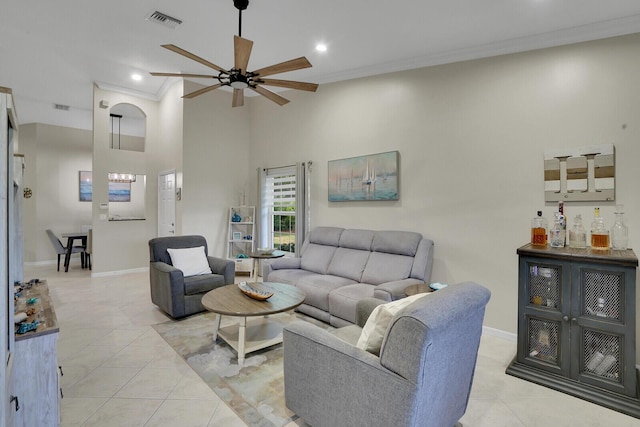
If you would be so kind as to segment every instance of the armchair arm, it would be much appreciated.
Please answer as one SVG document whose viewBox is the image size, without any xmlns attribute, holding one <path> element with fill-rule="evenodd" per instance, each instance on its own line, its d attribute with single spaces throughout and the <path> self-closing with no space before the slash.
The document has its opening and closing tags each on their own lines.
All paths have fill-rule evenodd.
<svg viewBox="0 0 640 427">
<path fill-rule="evenodd" d="M 215 257 L 211 256 L 207 256 L 208 261 L 211 269 L 214 274 L 220 274 L 224 276 L 225 284 L 229 285 L 234 283 L 235 275 L 235 265 L 234 261 L 228 259 Z"/>
<path fill-rule="evenodd" d="M 179 317 L 184 315 L 184 304 L 180 302 L 184 299 L 184 277 L 182 271 L 166 263 L 157 261 L 158 262 L 151 262 L 149 270 L 150 278 L 150 289 L 152 302 L 174 317 Z"/>
<path fill-rule="evenodd" d="M 406 297 L 405 290 L 408 286 L 419 284 L 423 284 L 426 283 L 418 279 L 409 278 L 401 280 L 383 283 L 379 285 L 377 285 L 374 291 L 374 298 L 378 298 L 387 301 L 393 301 L 402 298 Z"/>
<path fill-rule="evenodd" d="M 294 322 L 284 328 L 284 377 L 286 406 L 312 425 L 324 426 L 335 425 L 362 425 L 362 420 L 375 420 L 373 426 L 410 425 L 409 419 L 415 415 L 415 385 L 381 366 L 379 358 L 336 337 L 316 326 L 305 322 Z"/>
</svg>

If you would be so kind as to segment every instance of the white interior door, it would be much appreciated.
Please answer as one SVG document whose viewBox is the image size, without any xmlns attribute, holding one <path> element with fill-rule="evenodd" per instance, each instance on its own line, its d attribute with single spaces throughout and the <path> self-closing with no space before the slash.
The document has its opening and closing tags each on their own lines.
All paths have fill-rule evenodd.
<svg viewBox="0 0 640 427">
<path fill-rule="evenodd" d="M 175 171 L 160 172 L 159 176 L 158 187 L 158 237 L 172 236 L 175 235 L 175 224 L 176 208 L 175 204 L 176 200 L 176 175 Z"/>
</svg>

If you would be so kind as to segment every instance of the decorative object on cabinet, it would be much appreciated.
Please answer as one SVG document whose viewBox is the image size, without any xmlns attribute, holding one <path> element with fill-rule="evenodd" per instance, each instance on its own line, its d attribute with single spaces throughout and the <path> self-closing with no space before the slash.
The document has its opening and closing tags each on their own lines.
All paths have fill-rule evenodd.
<svg viewBox="0 0 640 427">
<path fill-rule="evenodd" d="M 635 287 L 638 259 L 632 250 L 618 251 L 593 251 L 589 248 L 538 248 L 528 244 L 516 250 L 519 256 L 518 335 L 517 354 L 505 373 L 543 385 L 635 417 L 640 419 L 640 399 L 635 361 L 636 307 Z"/>
<path fill-rule="evenodd" d="M 33 194 L 31 189 L 27 187 L 25 189 L 24 187 L 23 194 L 24 198 L 31 198 Z"/>
<path fill-rule="evenodd" d="M 229 216 L 227 242 L 227 258 L 234 260 L 236 268 L 236 273 L 241 272 L 251 274 L 253 267 L 253 260 L 246 255 L 254 251 L 254 246 L 255 224 L 253 220 L 255 217 L 255 206 L 237 206 L 229 208 Z"/>
<path fill-rule="evenodd" d="M 389 152 L 328 161 L 328 198 L 329 202 L 347 201 L 378 200 L 399 200 L 399 151 Z"/>
<path fill-rule="evenodd" d="M 15 302 L 15 311 L 25 313 L 29 316 L 20 324 L 15 325 L 16 334 L 22 328 L 25 332 L 16 336 L 16 352 L 19 356 L 14 363 L 14 378 L 23 379 L 15 382 L 14 394 L 19 397 L 20 411 L 16 412 L 17 420 L 15 425 L 44 426 L 58 426 L 60 410 L 59 394 L 60 388 L 58 372 L 57 347 L 59 328 L 46 281 L 23 283 L 19 298 Z M 38 378 L 38 381 L 26 380 L 29 378 Z M 33 304 L 28 303 L 35 299 Z"/>
<path fill-rule="evenodd" d="M 544 174 L 545 202 L 560 201 L 610 201 L 615 200 L 615 150 L 612 144 L 587 146 L 573 148 L 548 150 L 544 152 Z"/>
</svg>

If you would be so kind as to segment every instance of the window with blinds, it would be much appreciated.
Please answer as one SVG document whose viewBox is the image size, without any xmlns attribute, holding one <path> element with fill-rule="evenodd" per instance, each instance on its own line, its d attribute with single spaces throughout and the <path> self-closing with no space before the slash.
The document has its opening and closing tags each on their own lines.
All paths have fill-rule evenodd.
<svg viewBox="0 0 640 427">
<path fill-rule="evenodd" d="M 267 237 L 269 246 L 282 251 L 294 254 L 296 241 L 296 168 L 293 166 L 268 170 L 266 175 L 263 207 L 266 211 L 267 215 Z"/>
</svg>

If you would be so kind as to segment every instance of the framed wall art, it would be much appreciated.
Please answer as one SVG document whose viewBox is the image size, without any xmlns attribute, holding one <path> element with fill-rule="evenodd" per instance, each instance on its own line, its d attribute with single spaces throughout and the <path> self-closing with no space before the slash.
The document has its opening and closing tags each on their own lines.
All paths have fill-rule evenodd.
<svg viewBox="0 0 640 427">
<path fill-rule="evenodd" d="M 329 202 L 352 201 L 372 201 L 399 200 L 399 151 L 388 152 L 328 161 L 328 198 Z"/>
<path fill-rule="evenodd" d="M 119 182 L 109 181 L 108 185 L 109 185 L 108 193 L 109 197 L 109 202 L 131 202 L 131 182 Z M 79 171 L 79 201 L 84 202 L 92 202 L 92 171 Z"/>
<path fill-rule="evenodd" d="M 562 201 L 615 201 L 615 152 L 613 144 L 608 144 L 561 149 L 545 150 L 544 155 L 544 176 L 545 202 Z"/>
</svg>

